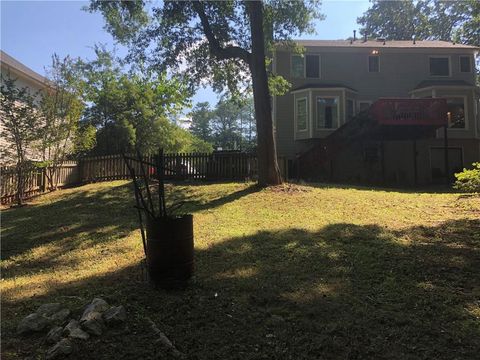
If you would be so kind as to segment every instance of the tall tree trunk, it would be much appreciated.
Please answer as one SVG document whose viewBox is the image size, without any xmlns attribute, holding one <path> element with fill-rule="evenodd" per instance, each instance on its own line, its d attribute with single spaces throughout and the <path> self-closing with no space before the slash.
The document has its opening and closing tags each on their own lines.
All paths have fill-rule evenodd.
<svg viewBox="0 0 480 360">
<path fill-rule="evenodd" d="M 247 1 L 246 4 L 248 11 L 250 21 L 252 48 L 252 54 L 249 66 L 251 72 L 253 84 L 253 93 L 255 113 L 257 128 L 257 146 L 258 168 L 258 181 L 259 185 L 264 186 L 281 184 L 282 181 L 277 160 L 275 139 L 273 129 L 271 101 L 269 91 L 265 60 L 265 49 L 263 23 L 263 5 L 261 1 Z"/>
</svg>

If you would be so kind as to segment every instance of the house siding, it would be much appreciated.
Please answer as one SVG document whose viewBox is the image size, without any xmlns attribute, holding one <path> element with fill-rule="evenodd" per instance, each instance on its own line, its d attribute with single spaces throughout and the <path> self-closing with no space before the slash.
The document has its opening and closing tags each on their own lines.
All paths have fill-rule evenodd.
<svg viewBox="0 0 480 360">
<path fill-rule="evenodd" d="M 365 101 L 373 103 L 380 98 L 391 97 L 407 98 L 436 97 L 452 96 L 465 98 L 467 125 L 465 129 L 448 129 L 449 146 L 461 148 L 464 167 L 480 159 L 480 119 L 478 99 L 480 95 L 479 89 L 475 87 L 475 68 L 469 73 L 460 73 L 460 56 L 470 56 L 474 67 L 473 55 L 477 49 L 461 47 L 409 48 L 383 47 L 382 42 L 367 48 L 305 46 L 305 54 L 316 54 L 320 56 L 321 69 L 319 79 L 292 78 L 290 71 L 291 63 L 291 52 L 280 49 L 276 50 L 274 60 L 276 73 L 285 77 L 292 85 L 292 91 L 275 99 L 275 123 L 278 155 L 289 159 L 293 159 L 319 143 L 319 139 L 328 136 L 333 130 L 323 130 L 309 129 L 308 135 L 299 135 L 295 130 L 295 99 L 299 97 L 312 97 L 310 126 L 315 126 L 316 111 L 315 106 L 315 97 L 323 95 L 340 97 L 340 125 L 346 121 L 346 98 L 355 99 L 355 112 L 358 113 L 359 102 Z M 408 184 L 414 184 L 413 155 L 413 146 L 411 141 L 385 141 L 383 145 L 385 149 L 383 175 L 379 165 L 366 165 L 363 158 L 365 144 L 359 143 L 343 153 L 331 164 L 325 165 L 324 173 L 333 179 L 341 177 L 353 181 L 357 179 L 374 182 L 383 181 Z M 426 184 L 433 181 L 430 163 L 432 147 L 444 147 L 443 130 L 439 129 L 435 138 L 417 141 L 417 184 Z M 430 56 L 444 56 L 450 59 L 450 76 L 445 77 L 430 76 L 429 63 Z M 415 89 L 422 81 L 446 80 L 462 83 L 466 86 L 438 86 Z M 368 58 L 373 50 L 377 50 L 380 61 L 378 73 L 369 73 L 368 68 Z"/>
</svg>

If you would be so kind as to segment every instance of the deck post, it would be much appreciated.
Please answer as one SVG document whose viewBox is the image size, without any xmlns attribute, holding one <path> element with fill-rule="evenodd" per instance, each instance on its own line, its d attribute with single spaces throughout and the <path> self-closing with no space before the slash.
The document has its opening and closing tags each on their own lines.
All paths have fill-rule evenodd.
<svg viewBox="0 0 480 360">
<path fill-rule="evenodd" d="M 414 186 L 417 186 L 418 182 L 417 162 L 417 142 L 415 137 L 413 140 L 413 154 L 414 178 Z"/>
<path fill-rule="evenodd" d="M 450 185 L 449 163 L 448 154 L 448 140 L 447 129 L 447 125 L 445 125 L 444 128 L 444 152 L 445 172 L 445 178 L 446 186 L 449 187 Z"/>
</svg>

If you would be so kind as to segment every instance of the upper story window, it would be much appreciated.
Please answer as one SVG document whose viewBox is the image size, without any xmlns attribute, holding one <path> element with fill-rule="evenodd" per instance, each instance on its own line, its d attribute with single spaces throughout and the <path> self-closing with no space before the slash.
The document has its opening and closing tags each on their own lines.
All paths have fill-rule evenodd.
<svg viewBox="0 0 480 360">
<path fill-rule="evenodd" d="M 303 78 L 304 76 L 305 71 L 304 64 L 304 57 L 303 57 L 299 55 L 293 55 L 291 58 L 291 73 L 293 78 Z"/>
<path fill-rule="evenodd" d="M 450 67 L 449 58 L 447 57 L 429 57 L 429 62 L 430 76 L 450 76 Z"/>
<path fill-rule="evenodd" d="M 460 59 L 460 72 L 465 73 L 471 73 L 472 71 L 471 57 L 469 56 L 460 56 L 459 61 Z"/>
<path fill-rule="evenodd" d="M 317 55 L 306 55 L 306 77 L 309 78 L 320 78 L 320 57 Z"/>
<path fill-rule="evenodd" d="M 308 117 L 308 113 L 307 98 L 301 98 L 296 100 L 296 119 L 297 131 L 302 131 L 307 130 Z"/>
<path fill-rule="evenodd" d="M 303 56 L 297 55 L 293 55 L 292 58 L 291 69 L 291 73 L 293 78 L 320 78 L 320 55 L 307 55 Z"/>
<path fill-rule="evenodd" d="M 368 59 L 368 66 L 369 72 L 379 72 L 379 56 L 377 55 L 370 55 Z"/>
</svg>

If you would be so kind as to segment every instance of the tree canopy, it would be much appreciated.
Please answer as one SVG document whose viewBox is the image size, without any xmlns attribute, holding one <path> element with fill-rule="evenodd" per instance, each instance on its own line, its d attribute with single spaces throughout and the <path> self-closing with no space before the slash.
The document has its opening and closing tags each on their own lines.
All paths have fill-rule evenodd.
<svg viewBox="0 0 480 360">
<path fill-rule="evenodd" d="M 438 1 L 432 0 L 410 1 L 406 0 L 398 1 L 385 1 L 373 0 L 371 7 L 356 21 L 363 26 L 360 30 L 361 34 L 376 37 L 382 37 L 392 40 L 410 40 L 414 36 L 419 40 L 435 40 L 454 41 L 464 44 L 480 46 L 480 3 L 476 0 L 454 1 Z"/>
<path fill-rule="evenodd" d="M 238 96 L 245 83 L 250 83 L 253 91 L 258 137 L 257 153 L 259 164 L 259 182 L 262 185 L 281 183 L 277 162 L 270 100 L 269 83 L 266 66 L 268 54 L 272 49 L 274 41 L 284 41 L 294 36 L 313 31 L 312 20 L 322 17 L 318 11 L 320 2 L 316 0 L 302 1 L 283 1 L 277 0 L 259 1 L 164 1 L 147 7 L 145 1 L 139 1 L 134 4 L 125 1 L 109 2 L 98 0 L 91 0 L 89 11 L 101 11 L 106 21 L 106 28 L 117 39 L 131 49 L 128 58 L 132 63 L 147 64 L 152 68 L 162 71 L 167 70 L 184 78 L 192 89 L 208 82 L 218 92 L 226 90 L 234 96 Z"/>
<path fill-rule="evenodd" d="M 97 59 L 85 65 L 86 73 L 86 99 L 89 105 L 84 113 L 84 121 L 92 124 L 97 127 L 97 144 L 94 150 L 95 154 L 109 154 L 134 151 L 138 150 L 143 153 L 154 153 L 161 147 L 167 152 L 190 151 L 209 151 L 212 147 L 206 143 L 194 138 L 191 134 L 175 125 L 172 121 L 189 102 L 187 89 L 183 82 L 176 78 L 167 78 L 165 73 L 158 73 L 148 70 L 127 73 L 113 55 L 101 48 L 96 47 Z"/>
</svg>

